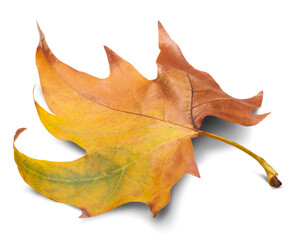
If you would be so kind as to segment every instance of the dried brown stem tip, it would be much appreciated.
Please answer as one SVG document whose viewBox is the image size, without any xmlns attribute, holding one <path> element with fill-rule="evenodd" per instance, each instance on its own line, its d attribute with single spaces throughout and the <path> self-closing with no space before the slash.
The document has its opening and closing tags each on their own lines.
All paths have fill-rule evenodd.
<svg viewBox="0 0 291 240">
<path fill-rule="evenodd" d="M 271 178 L 269 182 L 270 185 L 274 187 L 280 187 L 282 184 L 278 178 L 276 177 L 278 176 L 275 176 Z"/>
</svg>

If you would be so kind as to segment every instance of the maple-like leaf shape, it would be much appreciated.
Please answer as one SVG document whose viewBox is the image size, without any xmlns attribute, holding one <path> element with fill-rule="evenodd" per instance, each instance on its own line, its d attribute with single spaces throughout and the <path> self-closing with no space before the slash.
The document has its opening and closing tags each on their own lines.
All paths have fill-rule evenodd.
<svg viewBox="0 0 291 240">
<path fill-rule="evenodd" d="M 35 102 L 40 119 L 49 132 L 59 139 L 72 141 L 86 150 L 86 156 L 71 162 L 52 162 L 30 158 L 19 152 L 14 145 L 16 163 L 23 178 L 29 185 L 42 194 L 53 200 L 74 205 L 83 210 L 83 217 L 101 214 L 127 202 L 143 202 L 148 205 L 155 216 L 168 202 L 171 188 L 184 174 L 188 173 L 200 177 L 194 158 L 194 153 L 190 137 L 197 137 L 203 118 L 207 115 L 213 115 L 229 121 L 247 125 L 256 124 L 268 114 L 255 115 L 250 112 L 259 107 L 262 100 L 262 92 L 252 98 L 243 100 L 235 99 L 224 93 L 210 75 L 195 69 L 187 63 L 179 48 L 170 38 L 159 22 L 159 45 L 161 52 L 157 60 L 158 76 L 156 80 L 147 80 L 130 64 L 121 58 L 110 49 L 105 47 L 110 66 L 110 74 L 108 78 L 100 79 L 74 69 L 59 61 L 50 50 L 40 29 L 40 40 L 36 55 L 36 60 L 43 94 L 48 107 L 55 115 L 48 113 Z M 15 140 L 24 129 L 20 129 L 15 136 Z"/>
</svg>

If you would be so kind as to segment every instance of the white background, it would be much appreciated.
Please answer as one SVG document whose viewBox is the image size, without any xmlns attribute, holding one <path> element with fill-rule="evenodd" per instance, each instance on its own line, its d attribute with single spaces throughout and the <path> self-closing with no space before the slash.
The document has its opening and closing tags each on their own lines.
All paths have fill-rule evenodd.
<svg viewBox="0 0 291 240">
<path fill-rule="evenodd" d="M 291 27 L 290 1 L 255 1 L 168 1 L 46 1 L 0 1 L 0 21 L 1 141 L 0 181 L 1 187 L 1 239 L 183 239 L 291 239 L 291 180 L 290 137 Z M 12 139 L 15 132 L 19 127 L 28 127 L 27 131 L 21 135 L 16 144 L 20 151 L 31 157 L 56 161 L 71 161 L 83 155 L 84 151 L 69 143 L 57 140 L 46 131 L 39 121 L 33 102 L 32 89 L 36 83 L 36 98 L 44 107 L 34 58 L 38 40 L 36 19 L 43 29 L 50 47 L 59 59 L 77 69 L 99 77 L 107 77 L 109 70 L 103 44 L 108 46 L 133 65 L 147 78 L 154 79 L 157 73 L 155 61 L 159 52 L 157 21 L 160 20 L 172 38 L 177 42 L 189 63 L 198 69 L 209 72 L 227 93 L 238 98 L 248 98 L 264 89 L 264 104 L 256 113 L 273 112 L 264 120 L 254 127 L 245 127 L 209 117 L 203 124 L 203 129 L 238 142 L 265 158 L 279 173 L 279 177 L 283 184 L 280 189 L 273 189 L 267 183 L 263 169 L 249 156 L 230 146 L 202 136 L 194 140 L 195 155 L 201 175 L 200 179 L 188 175 L 183 177 L 173 189 L 170 203 L 154 218 L 146 205 L 135 203 L 125 205 L 100 216 L 79 220 L 80 210 L 71 206 L 54 202 L 40 195 L 25 184 L 18 172 L 13 156 Z"/>
</svg>

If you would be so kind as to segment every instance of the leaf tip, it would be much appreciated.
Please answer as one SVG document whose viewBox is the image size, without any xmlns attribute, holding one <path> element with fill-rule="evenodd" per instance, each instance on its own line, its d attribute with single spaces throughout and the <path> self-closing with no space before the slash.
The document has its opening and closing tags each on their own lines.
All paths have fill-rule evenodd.
<svg viewBox="0 0 291 240">
<path fill-rule="evenodd" d="M 39 33 L 39 45 L 43 44 L 42 43 L 42 42 L 45 38 L 44 34 L 39 25 L 38 22 L 36 22 L 38 31 Z"/>
<path fill-rule="evenodd" d="M 158 22 L 159 38 L 159 46 L 160 48 L 169 41 L 170 38 L 168 34 L 163 26 L 159 20 Z"/>
<path fill-rule="evenodd" d="M 115 64 L 121 60 L 120 56 L 118 55 L 112 50 L 108 47 L 104 45 L 104 47 L 108 60 L 110 67 L 114 64 Z"/>
<path fill-rule="evenodd" d="M 18 137 L 21 133 L 27 129 L 28 128 L 20 128 L 15 132 L 14 139 L 14 143 Z"/>
<path fill-rule="evenodd" d="M 39 106 L 35 99 L 35 95 L 34 95 L 36 84 L 35 84 L 33 88 L 33 91 L 32 91 L 34 103 L 37 109 L 37 112 L 39 110 L 38 106 Z"/>
<path fill-rule="evenodd" d="M 82 209 L 82 214 L 78 217 L 81 218 L 86 218 L 90 217 L 90 216 L 86 209 Z"/>
<path fill-rule="evenodd" d="M 199 178 L 201 177 L 196 163 L 193 157 L 193 160 L 189 166 L 188 172 L 187 170 L 186 173 Z"/>
<path fill-rule="evenodd" d="M 257 114 L 258 118 L 258 122 L 256 123 L 258 123 L 268 116 L 268 115 L 272 113 L 270 112 L 267 113 L 258 115 Z"/>
<path fill-rule="evenodd" d="M 169 196 L 165 204 L 159 205 L 160 201 L 161 200 L 155 199 L 153 200 L 147 203 L 146 203 L 150 209 L 151 213 L 152 211 L 153 217 L 153 218 L 157 218 L 156 217 L 160 211 L 169 201 Z"/>
<path fill-rule="evenodd" d="M 158 213 L 159 213 L 159 209 L 154 208 L 156 207 L 150 206 L 150 209 L 153 215 L 153 218 L 156 218 Z"/>
<path fill-rule="evenodd" d="M 164 29 L 164 28 L 160 21 L 158 19 L 158 26 L 159 30 Z"/>
<path fill-rule="evenodd" d="M 45 50 L 49 49 L 45 39 L 45 36 L 43 32 L 38 23 L 39 22 L 35 22 L 37 23 L 37 26 L 39 34 L 39 42 L 38 46 L 43 49 Z"/>
</svg>

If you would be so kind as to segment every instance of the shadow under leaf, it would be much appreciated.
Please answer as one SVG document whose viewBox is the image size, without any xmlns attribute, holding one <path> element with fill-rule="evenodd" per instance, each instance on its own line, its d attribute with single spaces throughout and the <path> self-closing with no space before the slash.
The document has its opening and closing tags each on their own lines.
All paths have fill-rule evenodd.
<svg viewBox="0 0 291 240">
<path fill-rule="evenodd" d="M 250 128 L 233 123 L 231 123 L 213 116 L 207 116 L 204 120 L 202 126 L 200 130 L 207 132 L 229 139 L 237 142 L 241 144 L 247 139 L 250 134 Z M 200 137 L 192 139 L 192 141 L 195 153 L 195 160 L 199 167 L 205 159 L 210 151 L 212 152 L 215 151 L 229 148 L 228 144 L 223 143 L 217 140 L 209 138 L 202 136 L 198 136 Z"/>
</svg>

